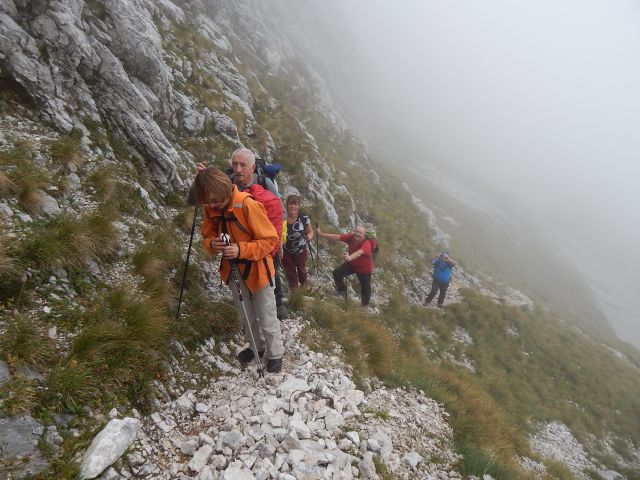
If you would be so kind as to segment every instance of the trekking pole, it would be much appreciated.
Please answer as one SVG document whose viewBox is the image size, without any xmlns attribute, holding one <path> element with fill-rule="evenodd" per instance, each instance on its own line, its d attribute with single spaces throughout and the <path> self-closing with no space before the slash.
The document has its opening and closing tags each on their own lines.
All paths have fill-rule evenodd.
<svg viewBox="0 0 640 480">
<path fill-rule="evenodd" d="M 345 278 L 345 287 L 346 285 L 345 292 L 345 312 L 348 308 L 348 292 L 349 284 L 346 277 Z"/>
<path fill-rule="evenodd" d="M 190 260 L 190 256 L 195 229 L 197 218 L 198 207 L 199 206 L 195 205 L 194 212 L 193 221 L 191 229 L 190 237 L 187 254 L 181 285 L 178 305 L 176 314 L 175 319 L 177 320 L 179 319 L 181 306 L 185 284 L 188 266 Z"/>
<path fill-rule="evenodd" d="M 319 281 L 318 274 L 319 255 L 319 236 L 317 233 L 319 226 L 318 221 L 316 224 L 316 257 L 318 260 L 317 262 L 315 262 L 316 282 L 318 285 Z"/>
<path fill-rule="evenodd" d="M 237 290 L 238 296 L 244 316 L 246 328 L 248 329 L 250 341 L 257 367 L 257 372 L 260 377 L 264 377 L 264 374 L 253 332 L 248 317 L 239 280 L 239 273 L 236 261 L 233 259 L 229 259 L 232 268 L 231 275 Z M 226 246 L 230 246 L 230 237 L 224 233 L 220 236 Z"/>
<path fill-rule="evenodd" d="M 308 243 L 307 245 L 307 248 L 310 254 L 313 265 L 317 272 L 317 268 L 313 252 L 311 247 Z"/>
</svg>

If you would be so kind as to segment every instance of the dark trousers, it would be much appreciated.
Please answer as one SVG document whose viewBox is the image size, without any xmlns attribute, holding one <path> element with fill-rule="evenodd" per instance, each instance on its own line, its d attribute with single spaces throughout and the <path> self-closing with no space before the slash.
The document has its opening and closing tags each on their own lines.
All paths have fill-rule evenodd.
<svg viewBox="0 0 640 480">
<path fill-rule="evenodd" d="M 366 274 L 356 273 L 352 268 L 349 263 L 345 262 L 340 266 L 332 271 L 337 291 L 343 294 L 346 290 L 346 285 L 344 279 L 349 276 L 355 273 L 358 277 L 361 289 L 361 302 L 362 306 L 367 306 L 369 303 L 371 295 L 371 273 Z"/>
<path fill-rule="evenodd" d="M 277 256 L 273 257 L 275 273 L 275 287 L 274 291 L 276 302 L 276 307 L 283 305 L 283 297 L 282 286 L 279 274 L 278 274 L 281 266 L 280 263 L 279 255 L 275 255 Z"/>
<path fill-rule="evenodd" d="M 285 250 L 283 256 L 283 266 L 291 289 L 295 288 L 299 285 L 304 287 L 306 285 L 308 273 L 306 264 L 308 253 L 306 248 L 298 253 L 290 253 Z"/>
<path fill-rule="evenodd" d="M 431 290 L 426 299 L 425 304 L 430 303 L 433 299 L 438 291 L 439 290 L 438 302 L 439 306 L 443 304 L 448 287 L 450 282 L 449 281 L 445 282 L 441 282 L 433 278 Z"/>
</svg>

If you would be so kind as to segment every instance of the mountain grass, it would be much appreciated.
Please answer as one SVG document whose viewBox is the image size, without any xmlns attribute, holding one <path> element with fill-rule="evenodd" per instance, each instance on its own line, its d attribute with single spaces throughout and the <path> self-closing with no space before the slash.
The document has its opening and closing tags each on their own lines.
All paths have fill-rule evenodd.
<svg viewBox="0 0 640 480">
<path fill-rule="evenodd" d="M 7 196 L 18 191 L 18 186 L 13 182 L 8 174 L 0 169 L 0 194 L 3 197 Z"/>
<path fill-rule="evenodd" d="M 19 272 L 19 262 L 16 257 L 15 238 L 13 235 L 6 233 L 5 224 L 0 216 L 0 279 L 9 278 L 14 278 Z"/>
<path fill-rule="evenodd" d="M 35 381 L 27 379 L 20 375 L 16 375 L 0 388 L 0 400 L 2 403 L 1 409 L 4 414 L 12 416 L 28 413 L 35 409 L 38 403 L 38 389 Z"/>
<path fill-rule="evenodd" d="M 74 360 L 64 359 L 53 366 L 44 383 L 44 388 L 41 392 L 38 404 L 38 408 L 42 414 L 65 412 L 75 414 L 84 414 L 86 406 L 100 404 L 105 394 L 100 387 L 101 379 L 97 377 L 89 365 Z"/>
<path fill-rule="evenodd" d="M 16 196 L 21 206 L 30 213 L 37 213 L 44 199 L 43 189 L 49 184 L 50 180 L 48 172 L 34 164 L 31 159 L 33 146 L 24 141 L 18 142 L 10 150 L 0 151 L 0 166 L 5 167 L 0 183 L 0 193 L 3 197 Z"/>
<path fill-rule="evenodd" d="M 100 389 L 106 395 L 124 396 L 138 406 L 144 407 L 149 398 L 149 381 L 162 367 L 163 352 L 167 349 L 167 334 L 170 321 L 154 303 L 132 295 L 124 289 L 117 289 L 108 294 L 99 312 L 94 312 L 94 323 L 86 327 L 73 342 L 68 360 L 83 364 L 100 379 Z"/>
<path fill-rule="evenodd" d="M 143 278 L 142 287 L 146 293 L 166 308 L 170 308 L 170 304 L 177 296 L 176 285 L 172 282 L 170 277 L 181 271 L 182 261 L 181 252 L 178 248 L 172 232 L 158 229 L 147 234 L 146 242 L 134 253 L 132 260 L 135 272 Z"/>
<path fill-rule="evenodd" d="M 32 266 L 43 271 L 51 271 L 58 268 L 75 269 L 82 267 L 87 261 L 103 259 L 114 253 L 117 245 L 118 235 L 112 223 L 117 217 L 111 211 L 99 211 L 79 218 L 63 215 L 51 220 L 34 222 L 30 225 L 26 239 L 21 243 L 19 255 L 23 264 Z"/>
<path fill-rule="evenodd" d="M 58 164 L 65 166 L 72 165 L 78 167 L 82 165 L 85 160 L 81 148 L 82 131 L 78 129 L 74 129 L 71 133 L 61 136 L 50 145 L 50 154 L 53 160 Z"/>
<path fill-rule="evenodd" d="M 8 319 L 4 333 L 0 338 L 0 355 L 10 366 L 16 367 L 22 364 L 37 368 L 44 368 L 55 356 L 55 350 L 52 342 L 47 336 L 39 327 L 38 323 L 34 319 L 19 313 L 15 313 Z"/>
<path fill-rule="evenodd" d="M 289 302 L 288 306 L 291 311 L 296 312 L 303 310 L 304 306 L 305 299 L 304 298 L 306 293 L 307 293 L 306 289 L 300 288 L 295 288 L 290 292 L 289 297 Z"/>
</svg>

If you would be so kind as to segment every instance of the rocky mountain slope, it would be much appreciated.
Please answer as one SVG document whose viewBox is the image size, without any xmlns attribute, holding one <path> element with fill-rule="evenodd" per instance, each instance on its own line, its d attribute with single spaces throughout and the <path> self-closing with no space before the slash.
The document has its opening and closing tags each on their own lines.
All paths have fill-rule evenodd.
<svg viewBox="0 0 640 480">
<path fill-rule="evenodd" d="M 284 325 L 288 352 L 283 374 L 257 379 L 252 367 L 240 372 L 233 357 L 240 347 L 233 313 L 225 302 L 227 291 L 219 289 L 215 263 L 197 248 L 190 272 L 183 318 L 172 321 L 192 213 L 182 200 L 198 160 L 224 167 L 231 150 L 243 144 L 286 167 L 278 179 L 282 192 L 301 191 L 305 210 L 328 229 L 350 229 L 358 222 L 373 222 L 383 245 L 374 287 L 379 316 L 347 311 L 343 318 L 366 322 L 374 333 L 403 341 L 413 333 L 425 343 L 416 350 L 471 376 L 478 368 L 472 357 L 474 337 L 462 326 L 451 328 L 451 346 L 438 344 L 440 311 L 427 311 L 430 326 L 398 326 L 390 322 L 406 314 L 392 308 L 399 295 L 416 312 L 430 281 L 425 259 L 449 242 L 430 209 L 403 184 L 373 165 L 327 87 L 329 79 L 303 57 L 313 48 L 304 32 L 305 8 L 284 2 L 272 6 L 262 2 L 135 0 L 47 1 L 5 0 L 0 4 L 0 247 L 2 356 L 0 378 L 3 417 L 0 421 L 0 478 L 73 478 L 80 470 L 86 479 L 102 474 L 104 478 L 456 478 L 490 471 L 492 459 L 471 471 L 464 464 L 473 455 L 461 451 L 450 413 L 415 384 L 376 380 L 376 374 L 348 361 L 352 352 L 335 344 L 337 333 L 324 342 L 319 313 L 311 307 L 337 304 L 327 296 L 337 249 L 321 244 L 316 288 Z M 617 434 L 605 442 L 593 436 L 592 451 L 606 445 L 614 459 L 590 458 L 563 424 L 551 423 L 512 459 L 520 475 L 556 475 L 543 459 L 577 458 L 558 471 L 585 478 L 587 469 L 615 479 L 608 466 L 621 465 L 629 472 L 640 472 L 640 452 L 633 441 Z M 532 315 L 536 307 L 525 294 L 465 271 L 463 261 L 448 297 L 451 304 L 466 305 L 465 291 L 477 290 L 495 306 L 511 305 L 504 315 Z M 361 363 L 377 361 L 371 338 Z M 511 339 L 520 335 L 513 319 L 508 319 Z M 99 442 L 105 438 L 112 449 L 107 459 Z M 397 233 L 407 225 L 415 225 L 405 236 Z M 98 438 L 109 416 L 115 419 Z"/>
</svg>

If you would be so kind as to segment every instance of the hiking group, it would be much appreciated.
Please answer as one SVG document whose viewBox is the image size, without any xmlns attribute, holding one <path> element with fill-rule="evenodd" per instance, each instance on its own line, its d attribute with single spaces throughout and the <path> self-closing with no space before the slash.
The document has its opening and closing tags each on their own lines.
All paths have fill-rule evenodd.
<svg viewBox="0 0 640 480">
<path fill-rule="evenodd" d="M 266 359 L 266 372 L 275 373 L 281 370 L 284 351 L 280 322 L 286 315 L 279 272 L 282 264 L 290 289 L 306 287 L 308 282 L 307 260 L 309 252 L 313 256 L 310 244 L 316 232 L 319 238 L 347 243 L 347 251 L 343 256 L 344 262 L 332 271 L 337 293 L 346 297 L 347 293 L 346 277 L 355 274 L 359 280 L 362 306 L 368 307 L 371 296 L 371 277 L 378 248 L 375 232 L 358 224 L 351 233 L 340 234 L 324 233 L 318 226 L 314 233 L 309 216 L 300 212 L 301 197 L 297 194 L 287 196 L 285 213 L 274 176 L 280 169 L 275 165 L 257 165 L 255 154 L 249 149 L 239 148 L 231 155 L 231 168 L 225 172 L 201 163 L 197 164 L 195 181 L 189 193 L 189 203 L 204 206 L 201 230 L 205 250 L 221 257 L 220 276 L 231 289 L 238 314 L 245 321 L 245 341 L 250 345 L 236 356 L 242 365 L 255 359 L 260 374 L 262 374 L 262 359 Z M 425 301 L 426 306 L 439 290 L 438 306 L 442 306 L 451 275 L 451 269 L 456 263 L 444 253 L 433 259 L 434 278 L 431 292 Z"/>
</svg>

